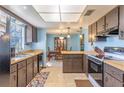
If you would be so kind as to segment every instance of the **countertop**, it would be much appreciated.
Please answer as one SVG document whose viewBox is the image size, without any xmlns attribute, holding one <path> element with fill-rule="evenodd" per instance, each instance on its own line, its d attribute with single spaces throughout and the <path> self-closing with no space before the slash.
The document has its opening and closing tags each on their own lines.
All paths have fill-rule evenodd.
<svg viewBox="0 0 124 93">
<path fill-rule="evenodd" d="M 124 61 L 111 60 L 104 60 L 104 64 L 105 63 L 119 69 L 123 71 L 124 71 Z"/>
<path fill-rule="evenodd" d="M 64 55 L 65 53 L 65 55 L 68 54 L 80 54 L 93 55 L 97 55 L 99 54 L 94 51 L 63 51 L 60 53 Z"/>
<path fill-rule="evenodd" d="M 38 50 L 31 50 L 25 51 L 21 54 L 26 56 L 23 56 L 25 57 L 19 58 L 19 59 L 15 57 L 16 58 L 11 58 L 11 64 L 14 64 L 27 59 L 34 56 L 44 53 L 42 52 L 44 51 L 40 50 L 36 49 Z"/>
</svg>

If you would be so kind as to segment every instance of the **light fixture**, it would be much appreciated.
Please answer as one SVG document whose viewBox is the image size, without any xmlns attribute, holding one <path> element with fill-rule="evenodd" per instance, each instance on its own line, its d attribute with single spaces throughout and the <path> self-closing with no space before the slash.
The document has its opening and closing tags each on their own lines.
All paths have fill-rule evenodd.
<svg viewBox="0 0 124 93">
<path fill-rule="evenodd" d="M 82 35 L 80 33 L 80 38 L 82 38 Z"/>
<path fill-rule="evenodd" d="M 27 8 L 27 6 L 23 6 L 23 9 L 26 10 Z"/>
<path fill-rule="evenodd" d="M 65 38 L 61 36 L 58 38 L 62 40 Z"/>
<path fill-rule="evenodd" d="M 70 38 L 70 27 L 66 28 L 68 29 L 68 33 L 67 38 Z"/>
<path fill-rule="evenodd" d="M 62 36 L 62 32 L 63 32 L 61 28 L 60 33 L 59 39 L 63 40 L 65 38 Z"/>
<path fill-rule="evenodd" d="M 82 38 L 82 32 L 81 34 L 82 30 L 82 27 L 80 27 L 80 38 Z"/>
</svg>

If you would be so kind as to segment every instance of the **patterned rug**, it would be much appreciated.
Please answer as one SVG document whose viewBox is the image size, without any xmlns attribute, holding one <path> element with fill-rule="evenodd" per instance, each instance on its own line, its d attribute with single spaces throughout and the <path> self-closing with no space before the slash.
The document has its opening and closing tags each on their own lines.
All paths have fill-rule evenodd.
<svg viewBox="0 0 124 93">
<path fill-rule="evenodd" d="M 48 77 L 49 73 L 50 72 L 41 72 L 37 74 L 34 78 L 27 86 L 28 87 L 43 87 Z"/>
</svg>

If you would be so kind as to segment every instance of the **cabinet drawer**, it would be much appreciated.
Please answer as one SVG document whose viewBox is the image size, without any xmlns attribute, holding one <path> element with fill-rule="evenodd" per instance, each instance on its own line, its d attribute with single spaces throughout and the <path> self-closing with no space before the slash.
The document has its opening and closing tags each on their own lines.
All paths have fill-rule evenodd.
<svg viewBox="0 0 124 93">
<path fill-rule="evenodd" d="M 107 64 L 104 64 L 104 71 L 108 73 L 114 77 L 122 82 L 124 82 L 124 72 L 114 67 Z"/>
<path fill-rule="evenodd" d="M 25 66 L 26 66 L 26 61 L 21 61 L 23 62 L 18 63 L 18 69 L 20 69 Z"/>
<path fill-rule="evenodd" d="M 15 65 L 11 65 L 10 69 L 10 73 L 16 72 L 17 70 L 17 64 L 13 64 Z"/>
<path fill-rule="evenodd" d="M 107 73 L 104 73 L 104 87 L 123 87 L 123 83 L 118 80 Z"/>
</svg>

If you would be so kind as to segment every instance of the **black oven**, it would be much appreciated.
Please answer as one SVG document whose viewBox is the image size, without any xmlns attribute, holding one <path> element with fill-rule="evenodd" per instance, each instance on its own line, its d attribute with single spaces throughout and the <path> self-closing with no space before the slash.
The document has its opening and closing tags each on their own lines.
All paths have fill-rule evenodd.
<svg viewBox="0 0 124 93">
<path fill-rule="evenodd" d="M 101 86 L 103 86 L 103 79 L 104 81 L 103 76 L 103 61 L 97 58 L 97 56 L 95 59 L 95 56 L 88 56 L 88 76 L 92 79 L 91 82 L 93 81 L 94 84 Z"/>
</svg>

